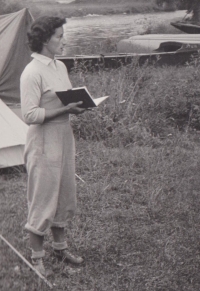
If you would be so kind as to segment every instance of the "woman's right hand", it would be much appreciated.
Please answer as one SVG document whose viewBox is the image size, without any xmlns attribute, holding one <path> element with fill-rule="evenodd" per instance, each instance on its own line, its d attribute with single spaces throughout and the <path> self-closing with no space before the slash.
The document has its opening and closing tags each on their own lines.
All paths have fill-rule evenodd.
<svg viewBox="0 0 200 291">
<path fill-rule="evenodd" d="M 68 104 L 66 107 L 68 113 L 73 114 L 80 114 L 84 112 L 85 112 L 85 108 L 78 107 L 84 102 L 80 101 L 79 102 L 73 103 Z"/>
</svg>

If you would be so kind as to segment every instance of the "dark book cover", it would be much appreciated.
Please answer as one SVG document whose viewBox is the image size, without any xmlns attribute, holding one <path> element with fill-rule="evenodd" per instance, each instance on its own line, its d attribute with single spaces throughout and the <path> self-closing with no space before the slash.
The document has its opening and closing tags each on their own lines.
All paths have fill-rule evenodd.
<svg viewBox="0 0 200 291">
<path fill-rule="evenodd" d="M 65 91 L 60 91 L 56 92 L 56 93 L 58 97 L 65 106 L 69 104 L 70 103 L 75 103 L 81 101 L 84 103 L 80 105 L 80 108 L 91 108 L 96 107 L 102 102 L 110 96 L 106 96 L 94 99 L 92 97 L 88 91 L 86 87 L 78 87 L 80 88 L 75 88 Z"/>
</svg>

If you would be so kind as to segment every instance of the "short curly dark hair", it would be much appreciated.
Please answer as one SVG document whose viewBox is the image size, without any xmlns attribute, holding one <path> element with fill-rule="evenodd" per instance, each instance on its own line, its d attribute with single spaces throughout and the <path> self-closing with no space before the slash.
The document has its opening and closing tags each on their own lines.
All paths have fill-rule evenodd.
<svg viewBox="0 0 200 291">
<path fill-rule="evenodd" d="M 60 27 L 64 24 L 66 23 L 66 19 L 64 18 L 48 16 L 44 16 L 35 20 L 32 25 L 29 32 L 27 33 L 28 39 L 28 43 L 31 50 L 31 51 L 39 53 L 42 51 L 43 45 L 46 41 L 48 41 L 55 32 L 55 29 Z"/>
</svg>

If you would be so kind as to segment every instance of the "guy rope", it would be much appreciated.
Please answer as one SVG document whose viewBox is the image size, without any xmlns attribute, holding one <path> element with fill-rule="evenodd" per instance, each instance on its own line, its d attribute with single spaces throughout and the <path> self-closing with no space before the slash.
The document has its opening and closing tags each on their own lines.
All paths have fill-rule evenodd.
<svg viewBox="0 0 200 291">
<path fill-rule="evenodd" d="M 25 257 L 21 255 L 7 240 L 0 234 L 0 239 L 6 243 L 15 253 L 19 257 L 35 272 L 49 287 L 51 289 L 53 289 L 53 285 L 37 270 L 24 258 Z"/>
</svg>

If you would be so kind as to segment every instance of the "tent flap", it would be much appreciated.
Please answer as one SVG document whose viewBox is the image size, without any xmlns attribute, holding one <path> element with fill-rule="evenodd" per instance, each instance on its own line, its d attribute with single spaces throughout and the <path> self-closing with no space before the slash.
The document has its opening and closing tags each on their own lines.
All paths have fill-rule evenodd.
<svg viewBox="0 0 200 291">
<path fill-rule="evenodd" d="M 24 163 L 23 156 L 24 147 L 28 130 L 28 126 L 0 99 L 0 168 L 9 167 L 15 165 L 20 165 Z"/>
<path fill-rule="evenodd" d="M 0 150 L 0 168 L 12 167 L 14 166 L 23 165 L 24 163 L 24 145 L 19 145 L 21 146 L 9 147 L 1 149 Z"/>
<path fill-rule="evenodd" d="M 31 58 L 31 52 L 27 44 L 27 32 L 29 28 L 33 21 L 32 16 L 26 8 L 14 13 L 4 15 L 0 15 L 0 97 L 5 101 L 10 101 L 20 102 L 20 77 L 22 72 L 26 65 L 30 62 Z"/>
</svg>

